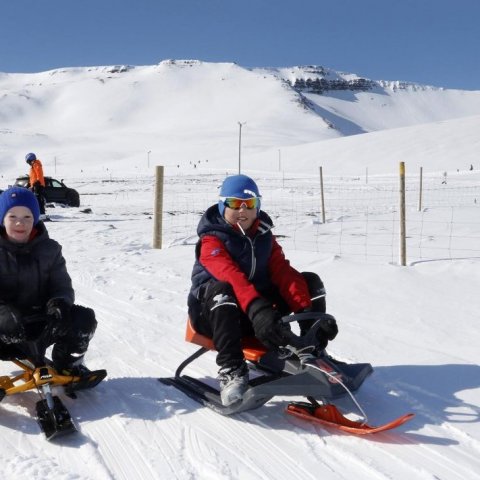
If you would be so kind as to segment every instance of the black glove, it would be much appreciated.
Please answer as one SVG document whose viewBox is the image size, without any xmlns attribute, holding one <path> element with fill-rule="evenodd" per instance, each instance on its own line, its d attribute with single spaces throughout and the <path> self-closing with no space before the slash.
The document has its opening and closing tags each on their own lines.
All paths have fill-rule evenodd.
<svg viewBox="0 0 480 480">
<path fill-rule="evenodd" d="M 21 343 L 26 340 L 26 333 L 24 325 L 23 326 L 22 316 L 18 309 L 8 304 L 0 303 L 0 338 L 3 343 L 8 344 L 14 344 Z"/>
<path fill-rule="evenodd" d="M 323 318 L 319 320 L 319 325 L 318 329 L 316 333 L 316 337 L 318 341 L 318 349 L 325 349 L 329 341 L 334 339 L 338 333 L 338 327 L 335 318 L 331 315 L 325 313 Z"/>
<path fill-rule="evenodd" d="M 300 330 L 300 336 L 305 336 L 315 322 L 314 318 L 309 319 L 299 320 L 298 323 Z M 303 309 L 296 312 L 294 313 L 309 313 L 313 312 L 312 308 L 308 307 Z"/>
<path fill-rule="evenodd" d="M 289 325 L 281 323 L 281 316 L 279 312 L 275 310 L 269 302 L 262 298 L 257 298 L 249 305 L 247 314 L 252 323 L 256 337 L 267 347 L 276 350 L 279 346 L 283 346 L 287 344 L 291 331 Z"/>
<path fill-rule="evenodd" d="M 71 305 L 67 301 L 62 298 L 52 298 L 47 302 L 46 309 L 46 313 L 50 316 L 51 320 L 50 325 L 52 330 L 52 334 L 56 335 L 63 336 L 69 331 L 71 315 L 70 316 L 71 309 Z"/>
</svg>

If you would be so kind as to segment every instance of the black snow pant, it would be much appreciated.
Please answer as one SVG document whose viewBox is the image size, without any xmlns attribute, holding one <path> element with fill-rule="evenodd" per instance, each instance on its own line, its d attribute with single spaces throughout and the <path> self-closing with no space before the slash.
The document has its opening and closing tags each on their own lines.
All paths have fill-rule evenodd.
<svg viewBox="0 0 480 480">
<path fill-rule="evenodd" d="M 197 299 L 189 298 L 189 314 L 195 328 L 198 332 L 211 338 L 217 351 L 216 363 L 221 367 L 234 367 L 241 363 L 244 358 L 240 340 L 246 336 L 254 336 L 253 326 L 247 316 L 238 305 L 237 300 L 229 283 L 211 280 L 201 289 L 199 298 L 200 306 L 196 305 Z M 319 276 L 311 272 L 301 272 L 307 283 L 312 301 L 312 311 L 325 312 L 326 308 L 324 285 Z M 270 301 L 283 316 L 291 313 L 288 305 L 275 288 L 268 291 L 259 292 Z M 301 335 L 305 334 L 314 322 L 310 320 L 305 320 L 300 323 Z"/>
<path fill-rule="evenodd" d="M 35 195 L 39 204 L 40 214 L 45 214 L 46 212 L 45 208 L 46 204 L 45 193 L 45 187 L 44 187 L 37 182 L 38 184 L 33 186 L 33 192 Z"/>
<path fill-rule="evenodd" d="M 71 317 L 66 330 L 62 335 L 51 333 L 47 315 L 40 314 L 21 316 L 15 308 L 0 308 L 0 359 L 22 358 L 29 357 L 39 352 L 43 355 L 45 350 L 53 344 L 52 359 L 57 368 L 67 368 L 87 351 L 89 343 L 95 332 L 97 324 L 94 311 L 89 308 L 77 305 L 73 305 L 71 309 Z"/>
</svg>

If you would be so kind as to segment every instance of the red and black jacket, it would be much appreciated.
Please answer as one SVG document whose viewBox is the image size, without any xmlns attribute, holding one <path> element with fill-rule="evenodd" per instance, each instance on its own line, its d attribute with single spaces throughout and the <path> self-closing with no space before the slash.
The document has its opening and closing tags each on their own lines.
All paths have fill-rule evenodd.
<svg viewBox="0 0 480 480">
<path fill-rule="evenodd" d="M 290 265 L 271 231 L 273 224 L 269 216 L 261 210 L 257 219 L 246 236 L 238 227 L 230 225 L 219 213 L 217 203 L 206 211 L 200 220 L 197 231 L 200 238 L 196 247 L 196 259 L 192 273 L 192 286 L 190 292 L 189 304 L 198 299 L 201 286 L 212 279 L 227 282 L 231 285 L 241 308 L 245 312 L 251 302 L 274 286 L 294 312 L 312 306 L 307 285 L 302 275 Z"/>
</svg>

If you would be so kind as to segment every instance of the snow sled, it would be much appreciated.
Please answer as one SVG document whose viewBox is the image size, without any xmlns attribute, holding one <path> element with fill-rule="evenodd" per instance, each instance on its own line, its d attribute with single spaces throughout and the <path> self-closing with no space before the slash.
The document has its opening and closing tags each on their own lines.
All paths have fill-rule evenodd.
<svg viewBox="0 0 480 480">
<path fill-rule="evenodd" d="M 106 370 L 98 370 L 89 372 L 85 375 L 79 376 L 71 376 L 58 374 L 49 361 L 42 356 L 42 361 L 33 361 L 28 358 L 17 357 L 3 358 L 1 360 L 9 360 L 22 369 L 19 373 L 0 377 L 0 402 L 6 396 L 22 393 L 31 390 L 36 390 L 39 394 L 41 399 L 36 402 L 36 418 L 41 429 L 45 434 L 48 440 L 77 431 L 70 415 L 60 398 L 52 393 L 52 387 L 63 386 L 66 394 L 72 398 L 76 398 L 76 391 L 93 388 L 101 382 L 107 375 Z"/>
<path fill-rule="evenodd" d="M 260 407 L 275 396 L 305 396 L 309 402 L 289 402 L 286 413 L 350 433 L 361 434 L 373 433 L 397 427 L 411 418 L 412 414 L 405 415 L 387 424 L 377 427 L 368 425 L 366 415 L 352 393 L 359 389 L 363 382 L 374 370 L 369 363 L 349 364 L 337 361 L 325 354 L 318 357 L 299 354 L 302 349 L 296 348 L 275 352 L 267 349 L 256 338 L 248 337 L 243 339 L 243 352 L 249 366 L 250 374 L 249 387 L 240 401 L 228 406 L 222 404 L 218 389 L 199 379 L 183 374 L 184 369 L 206 352 L 215 349 L 211 339 L 196 332 L 190 319 L 187 319 L 186 340 L 201 347 L 178 366 L 174 377 L 158 379 L 164 384 L 173 386 L 201 404 L 223 415 L 230 415 Z M 313 318 L 316 322 L 305 337 L 296 337 L 299 345 L 314 345 L 317 330 L 329 315 L 320 313 L 301 313 L 283 317 L 283 322 L 289 322 Z M 348 419 L 330 402 L 348 394 L 365 420 L 360 422 Z"/>
</svg>

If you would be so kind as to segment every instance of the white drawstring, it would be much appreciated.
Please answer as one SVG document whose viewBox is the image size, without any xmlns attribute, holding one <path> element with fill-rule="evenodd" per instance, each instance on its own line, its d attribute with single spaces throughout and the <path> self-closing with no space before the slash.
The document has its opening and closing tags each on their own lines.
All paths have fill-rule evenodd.
<svg viewBox="0 0 480 480">
<path fill-rule="evenodd" d="M 246 234 L 239 222 L 236 223 L 238 224 L 236 224 L 241 231 L 243 235 L 247 235 Z"/>
</svg>

